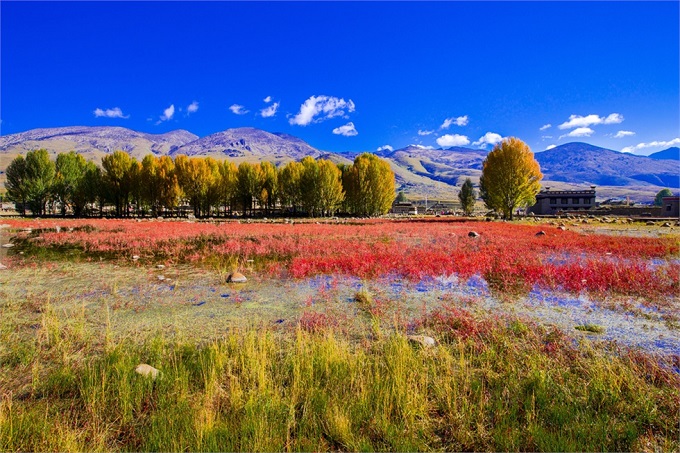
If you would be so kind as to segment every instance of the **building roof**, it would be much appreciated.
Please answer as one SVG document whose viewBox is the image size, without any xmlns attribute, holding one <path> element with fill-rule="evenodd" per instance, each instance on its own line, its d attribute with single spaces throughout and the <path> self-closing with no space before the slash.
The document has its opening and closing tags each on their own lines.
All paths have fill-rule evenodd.
<svg viewBox="0 0 680 453">
<path fill-rule="evenodd" d="M 545 197 L 558 196 L 575 196 L 590 195 L 595 196 L 596 192 L 593 188 L 589 190 L 542 190 L 535 196 L 541 198 Z"/>
</svg>

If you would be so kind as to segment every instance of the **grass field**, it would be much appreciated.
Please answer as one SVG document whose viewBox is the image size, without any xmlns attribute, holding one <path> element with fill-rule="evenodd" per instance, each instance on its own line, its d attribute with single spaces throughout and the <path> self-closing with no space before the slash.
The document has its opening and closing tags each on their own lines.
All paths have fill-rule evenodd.
<svg viewBox="0 0 680 453">
<path fill-rule="evenodd" d="M 205 223 L 60 219 L 56 220 L 6 220 L 0 240 L 15 247 L 2 249 L 0 279 L 0 451 L 267 451 L 300 450 L 384 451 L 521 450 L 548 451 L 673 451 L 679 449 L 680 352 L 679 299 L 679 240 L 674 230 L 642 226 L 607 226 L 617 234 L 597 234 L 592 224 L 557 229 L 555 225 L 435 221 L 343 221 L 288 223 Z M 156 380 L 134 372 L 142 362 L 161 370 Z M 226 276 L 237 269 L 249 277 L 246 284 L 226 283 Z M 435 338 L 432 348 L 413 341 L 415 334 Z"/>
</svg>

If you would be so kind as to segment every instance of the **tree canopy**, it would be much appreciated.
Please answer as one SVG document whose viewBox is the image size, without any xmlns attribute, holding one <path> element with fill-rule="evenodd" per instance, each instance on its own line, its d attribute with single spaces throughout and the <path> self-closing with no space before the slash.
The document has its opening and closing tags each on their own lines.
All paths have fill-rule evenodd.
<svg viewBox="0 0 680 453">
<path fill-rule="evenodd" d="M 488 208 L 501 213 L 504 218 L 512 220 L 514 209 L 531 205 L 535 203 L 535 197 L 540 189 L 540 182 L 543 176 L 540 170 L 540 166 L 536 160 L 529 146 L 518 138 L 510 137 L 497 144 L 484 160 L 480 180 L 480 190 L 481 196 Z"/>
<path fill-rule="evenodd" d="M 239 211 L 245 215 L 254 214 L 256 208 L 266 216 L 275 209 L 281 212 L 303 213 L 312 216 L 329 216 L 350 205 L 345 203 L 346 184 L 353 184 L 352 213 L 363 215 L 379 215 L 388 211 L 394 196 L 394 175 L 387 163 L 373 155 L 365 154 L 358 157 L 352 166 L 337 165 L 330 160 L 307 157 L 300 162 L 290 162 L 277 168 L 272 162 L 253 163 L 243 162 L 237 166 L 228 160 L 218 161 L 209 157 L 189 157 L 181 154 L 175 157 L 148 155 L 139 161 L 120 150 L 103 157 L 101 169 L 74 151 L 57 155 L 56 164 L 50 160 L 47 151 L 30 151 L 26 157 L 19 156 L 8 165 L 6 186 L 8 199 L 15 201 L 24 214 L 27 206 L 35 216 L 45 213 L 46 204 L 50 206 L 49 212 L 54 213 L 56 208 L 64 215 L 71 211 L 76 217 L 97 212 L 103 216 L 106 206 L 114 206 L 116 216 L 176 214 L 178 206 L 191 207 L 196 216 L 229 215 Z"/>
<path fill-rule="evenodd" d="M 664 188 L 657 193 L 655 197 L 654 204 L 656 206 L 662 206 L 663 204 L 662 198 L 666 197 L 674 196 L 671 190 L 667 188 Z"/>
<path fill-rule="evenodd" d="M 470 178 L 466 178 L 462 186 L 458 195 L 459 200 L 461 204 L 463 212 L 467 216 L 471 215 L 473 211 L 477 195 L 472 182 Z"/>
</svg>

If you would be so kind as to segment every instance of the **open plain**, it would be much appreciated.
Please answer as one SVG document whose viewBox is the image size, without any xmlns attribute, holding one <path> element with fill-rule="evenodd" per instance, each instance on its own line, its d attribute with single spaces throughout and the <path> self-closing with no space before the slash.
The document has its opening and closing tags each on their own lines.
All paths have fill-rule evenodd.
<svg viewBox="0 0 680 453">
<path fill-rule="evenodd" d="M 0 233 L 3 269 L 0 273 L 0 450 L 192 450 L 196 451 L 343 450 L 673 450 L 678 448 L 680 271 L 678 230 L 660 225 L 583 223 L 583 219 L 507 223 L 441 218 L 359 220 L 338 218 L 322 220 L 231 221 L 6 219 Z M 137 373 L 140 364 L 159 371 L 155 378 Z M 246 283 L 229 283 L 233 271 L 245 275 Z"/>
</svg>

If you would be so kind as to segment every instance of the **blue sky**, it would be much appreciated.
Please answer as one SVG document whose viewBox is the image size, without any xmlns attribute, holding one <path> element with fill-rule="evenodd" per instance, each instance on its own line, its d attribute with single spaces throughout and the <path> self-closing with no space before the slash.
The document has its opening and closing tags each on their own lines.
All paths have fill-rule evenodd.
<svg viewBox="0 0 680 453">
<path fill-rule="evenodd" d="M 503 136 L 518 136 L 536 151 L 572 141 L 583 141 L 608 148 L 646 154 L 680 144 L 679 91 L 679 2 L 223 2 L 0 2 L 1 32 L 0 133 L 4 135 L 41 127 L 88 125 L 121 126 L 155 134 L 183 128 L 202 137 L 228 128 L 249 126 L 296 135 L 317 148 L 332 151 L 366 151 L 387 145 L 396 149 L 408 145 L 490 147 Z"/>
</svg>

